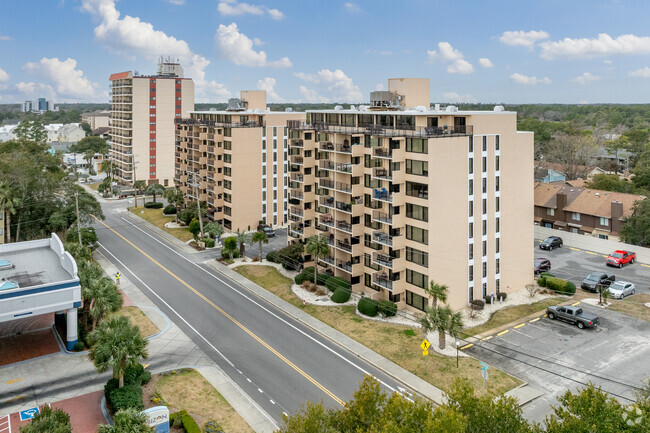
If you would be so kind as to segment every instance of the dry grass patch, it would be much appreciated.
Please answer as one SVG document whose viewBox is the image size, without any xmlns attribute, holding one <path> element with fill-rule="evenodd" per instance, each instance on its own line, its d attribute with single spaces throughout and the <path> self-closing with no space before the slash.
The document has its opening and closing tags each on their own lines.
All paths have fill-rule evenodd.
<svg viewBox="0 0 650 433">
<path fill-rule="evenodd" d="M 167 216 L 162 213 L 162 209 L 148 209 L 141 206 L 136 207 L 130 207 L 129 210 L 136 215 L 142 218 L 180 240 L 186 242 L 194 238 L 186 227 L 180 228 L 169 228 L 165 227 L 166 223 L 174 221 L 175 219 L 174 215 Z"/>
<path fill-rule="evenodd" d="M 95 183 L 87 184 L 87 186 L 95 191 L 97 191 L 101 184 L 102 183 L 99 182 Z"/>
<path fill-rule="evenodd" d="M 155 391 L 161 396 L 172 412 L 184 409 L 191 414 L 199 426 L 210 420 L 214 420 L 222 427 L 225 432 L 234 433 L 253 433 L 252 429 L 240 415 L 232 408 L 224 397 L 196 370 L 185 369 L 159 374 L 154 384 Z"/>
<path fill-rule="evenodd" d="M 557 305 L 566 300 L 565 298 L 554 297 L 542 300 L 531 304 L 519 305 L 502 309 L 495 312 L 486 323 L 475 327 L 463 330 L 463 335 L 470 336 L 477 335 L 504 325 L 508 324 L 535 313 L 545 311 L 548 306 Z"/>
<path fill-rule="evenodd" d="M 244 266 L 234 267 L 235 271 L 286 301 L 301 309 L 335 329 L 369 348 L 433 385 L 443 390 L 448 390 L 457 378 L 468 378 L 476 389 L 480 390 L 482 386 L 479 361 L 473 358 L 460 358 L 459 368 L 456 368 L 456 359 L 439 355 L 432 351 L 428 357 L 426 371 L 420 345 L 422 338 L 421 332 L 410 327 L 362 319 L 355 314 L 356 306 L 327 307 L 304 304 L 294 295 L 290 288 L 292 281 L 288 278 L 283 276 L 275 268 L 268 266 Z M 485 386 L 489 391 L 503 393 L 521 384 L 519 380 L 501 371 L 493 369 Z"/>
<path fill-rule="evenodd" d="M 132 323 L 136 325 L 140 330 L 141 336 L 144 338 L 155 334 L 161 331 L 145 314 L 142 310 L 135 306 L 127 306 L 119 310 L 116 314 L 128 317 Z"/>
<path fill-rule="evenodd" d="M 635 318 L 647 321 L 650 321 L 650 308 L 644 305 L 646 303 L 650 303 L 650 294 L 637 294 L 622 300 L 616 300 L 610 299 L 611 305 L 607 307 L 608 309 L 622 313 Z"/>
</svg>

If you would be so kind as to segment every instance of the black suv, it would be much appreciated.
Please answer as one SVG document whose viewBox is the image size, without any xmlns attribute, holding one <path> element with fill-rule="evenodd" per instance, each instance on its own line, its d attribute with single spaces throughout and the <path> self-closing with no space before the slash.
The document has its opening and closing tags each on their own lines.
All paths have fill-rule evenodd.
<svg viewBox="0 0 650 433">
<path fill-rule="evenodd" d="M 563 245 L 563 239 L 557 236 L 550 236 L 542 241 L 539 246 L 541 250 L 542 249 L 547 250 L 551 250 L 555 248 L 561 248 Z"/>
</svg>

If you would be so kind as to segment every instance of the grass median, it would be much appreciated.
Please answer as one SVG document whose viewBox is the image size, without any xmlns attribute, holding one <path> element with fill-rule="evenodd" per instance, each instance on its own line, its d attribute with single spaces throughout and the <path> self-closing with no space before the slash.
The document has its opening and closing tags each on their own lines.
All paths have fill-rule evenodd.
<svg viewBox="0 0 650 433">
<path fill-rule="evenodd" d="M 422 339 L 421 332 L 410 327 L 363 319 L 355 314 L 356 306 L 327 307 L 304 304 L 291 290 L 292 281 L 270 266 L 246 265 L 234 268 L 235 271 L 279 297 L 376 352 L 403 368 L 444 391 L 448 390 L 457 378 L 468 378 L 478 393 L 483 385 L 479 361 L 473 358 L 459 358 L 459 368 L 456 367 L 456 358 L 439 355 L 430 349 L 426 369 L 420 346 Z M 521 384 L 519 380 L 501 371 L 493 369 L 486 385 L 486 390 L 498 393 L 503 393 Z"/>
<path fill-rule="evenodd" d="M 142 218 L 180 240 L 186 242 L 194 238 L 193 236 L 186 227 L 180 228 L 169 228 L 165 226 L 166 223 L 175 221 L 174 215 L 165 215 L 162 213 L 162 209 L 148 209 L 141 206 L 137 207 L 130 207 L 129 211 Z"/>
<path fill-rule="evenodd" d="M 530 304 L 518 305 L 502 309 L 495 312 L 486 323 L 472 328 L 462 330 L 462 336 L 472 336 L 480 334 L 510 323 L 538 312 L 544 312 L 548 306 L 557 305 L 567 300 L 564 298 L 549 298 Z"/>
<path fill-rule="evenodd" d="M 126 306 L 121 309 L 114 314 L 122 315 L 128 317 L 133 324 L 137 325 L 143 338 L 153 335 L 161 331 L 148 317 L 147 317 L 143 311 L 139 308 L 135 306 Z"/>
</svg>

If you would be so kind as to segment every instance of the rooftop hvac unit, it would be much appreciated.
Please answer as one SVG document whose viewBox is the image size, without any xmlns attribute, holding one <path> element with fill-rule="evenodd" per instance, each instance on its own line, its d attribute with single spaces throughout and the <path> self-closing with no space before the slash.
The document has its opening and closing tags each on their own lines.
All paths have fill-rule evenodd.
<svg viewBox="0 0 650 433">
<path fill-rule="evenodd" d="M 378 109 L 394 108 L 398 106 L 397 100 L 397 96 L 394 92 L 388 91 L 374 91 L 370 93 L 370 98 L 371 108 Z"/>
<path fill-rule="evenodd" d="M 229 98 L 226 110 L 229 111 L 244 111 L 245 109 L 243 102 L 238 98 Z"/>
</svg>

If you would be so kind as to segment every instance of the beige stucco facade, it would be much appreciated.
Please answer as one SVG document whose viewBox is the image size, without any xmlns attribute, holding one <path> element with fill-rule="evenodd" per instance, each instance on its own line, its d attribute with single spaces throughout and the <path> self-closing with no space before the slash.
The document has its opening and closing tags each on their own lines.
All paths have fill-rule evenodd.
<svg viewBox="0 0 650 433">
<path fill-rule="evenodd" d="M 325 236 L 330 244 L 330 255 L 319 260 L 319 266 L 350 282 L 354 290 L 375 298 L 393 300 L 401 308 L 421 310 L 427 301 L 424 289 L 432 281 L 449 286 L 449 304 L 455 309 L 465 307 L 470 301 L 501 292 L 513 292 L 531 282 L 533 228 L 530 223 L 533 212 L 533 134 L 516 132 L 516 113 L 500 111 L 486 112 L 461 112 L 450 106 L 444 110 L 432 110 L 419 92 L 426 87 L 418 80 L 411 85 L 402 78 L 399 89 L 405 95 L 399 102 L 412 101 L 427 108 L 371 109 L 310 111 L 304 124 L 290 123 L 289 158 L 303 158 L 303 165 L 290 164 L 289 215 L 289 242 L 304 242 L 311 235 Z M 412 96 L 408 89 L 418 89 Z"/>
<path fill-rule="evenodd" d="M 208 203 L 208 217 L 222 224 L 229 231 L 254 229 L 261 219 L 273 226 L 282 226 L 287 222 L 288 154 L 287 120 L 305 121 L 305 113 L 285 112 L 273 112 L 260 108 L 266 105 L 265 91 L 248 91 L 241 94 L 242 103 L 251 108 L 239 111 L 212 111 L 192 112 L 189 119 L 178 120 L 176 127 L 176 182 L 189 200 L 195 200 L 198 192 L 199 200 Z"/>
<path fill-rule="evenodd" d="M 165 186 L 173 186 L 175 174 L 175 132 L 174 121 L 185 116 L 194 109 L 194 86 L 192 80 L 178 76 L 134 76 L 130 71 L 111 75 L 110 79 L 112 90 L 111 113 L 111 154 L 117 168 L 116 177 L 121 183 L 132 184 L 137 180 L 145 180 L 148 184 L 159 183 Z"/>
</svg>

